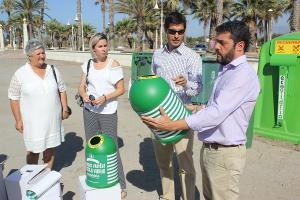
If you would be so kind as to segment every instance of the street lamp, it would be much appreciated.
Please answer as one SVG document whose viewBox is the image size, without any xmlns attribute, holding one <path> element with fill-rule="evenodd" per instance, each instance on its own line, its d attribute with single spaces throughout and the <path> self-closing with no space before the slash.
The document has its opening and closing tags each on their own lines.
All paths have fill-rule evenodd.
<svg viewBox="0 0 300 200">
<path fill-rule="evenodd" d="M 82 47 L 82 51 L 85 51 L 84 43 L 83 24 L 82 13 L 77 13 L 76 17 L 75 17 L 74 21 L 78 22 L 79 20 L 78 15 L 80 15 L 81 27 L 81 35 Z"/>
<path fill-rule="evenodd" d="M 272 20 L 273 22 L 272 18 L 273 16 L 272 15 L 273 9 L 269 8 L 271 9 L 268 9 L 268 12 L 270 16 L 270 19 L 268 21 L 268 40 L 271 40 L 272 38 Z"/>
<path fill-rule="evenodd" d="M 163 46 L 163 34 L 162 36 L 163 30 L 163 0 L 160 0 L 161 7 L 160 12 L 161 10 L 160 16 L 161 25 L 160 23 L 161 26 L 160 27 L 160 48 L 164 47 Z M 157 2 L 157 0 L 156 1 L 156 3 L 154 9 L 157 10 L 159 9 Z"/>
</svg>

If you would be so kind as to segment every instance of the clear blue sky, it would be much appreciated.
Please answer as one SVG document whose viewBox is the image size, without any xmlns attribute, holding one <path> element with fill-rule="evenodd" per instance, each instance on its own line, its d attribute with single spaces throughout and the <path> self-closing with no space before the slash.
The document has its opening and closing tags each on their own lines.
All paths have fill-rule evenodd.
<svg viewBox="0 0 300 200">
<path fill-rule="evenodd" d="M 72 23 L 74 23 L 74 19 L 76 14 L 76 0 L 46 0 L 48 8 L 45 12 L 53 18 L 56 18 L 59 22 L 67 24 L 68 20 Z M 94 4 L 94 0 L 81 0 L 82 4 L 82 15 L 84 23 L 88 23 L 96 27 L 99 32 L 102 27 L 102 18 L 100 10 L 100 6 Z M 187 35 L 195 37 L 203 35 L 204 33 L 202 24 L 199 24 L 198 20 L 193 20 L 191 16 L 187 16 Z M 279 19 L 277 23 L 274 23 L 273 28 L 273 32 L 278 33 L 286 33 L 290 30 L 287 21 L 288 16 L 286 15 Z M 115 14 L 115 23 L 125 17 L 121 14 Z M 7 16 L 6 13 L 0 13 L 0 20 L 6 20 Z M 106 18 L 108 24 L 108 14 Z"/>
</svg>

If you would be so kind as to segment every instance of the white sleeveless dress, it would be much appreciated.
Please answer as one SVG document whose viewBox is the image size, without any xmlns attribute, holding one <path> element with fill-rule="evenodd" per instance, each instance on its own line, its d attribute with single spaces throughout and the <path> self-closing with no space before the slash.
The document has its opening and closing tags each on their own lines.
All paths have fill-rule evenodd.
<svg viewBox="0 0 300 200">
<path fill-rule="evenodd" d="M 58 93 L 58 87 L 53 75 L 53 73 L 49 64 L 46 69 L 46 73 L 44 79 L 40 77 L 34 72 L 29 64 L 26 64 L 16 71 L 12 79 L 8 94 L 9 99 L 14 100 L 19 100 L 20 104 L 20 109 L 23 122 L 23 134 L 26 150 L 31 152 L 38 153 L 42 152 L 48 148 L 57 147 L 64 139 L 64 131 L 62 126 L 61 111 L 61 104 Z M 63 81 L 62 81 L 58 70 L 56 69 L 56 73 L 60 87 L 60 91 L 65 91 L 65 86 Z"/>
</svg>

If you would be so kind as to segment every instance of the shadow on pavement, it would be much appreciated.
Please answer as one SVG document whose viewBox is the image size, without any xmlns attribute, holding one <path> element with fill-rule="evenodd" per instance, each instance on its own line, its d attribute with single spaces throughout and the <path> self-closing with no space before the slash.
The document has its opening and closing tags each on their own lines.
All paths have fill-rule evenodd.
<svg viewBox="0 0 300 200">
<path fill-rule="evenodd" d="M 155 155 L 151 138 L 145 138 L 143 142 L 140 143 L 139 161 L 143 168 L 143 170 L 133 170 L 128 172 L 126 176 L 127 181 L 128 181 L 135 186 L 147 192 L 155 191 L 156 190 L 159 196 L 162 192 L 160 178 L 159 170 L 156 163 Z M 181 190 L 180 183 L 178 166 L 175 154 L 173 157 L 174 169 L 175 194 L 175 199 L 180 200 Z M 200 200 L 200 194 L 198 189 L 196 186 L 195 191 L 195 200 Z"/>
<path fill-rule="evenodd" d="M 133 170 L 128 172 L 126 176 L 126 179 L 135 186 L 147 192 L 155 191 L 156 190 L 160 195 L 161 193 L 161 186 L 160 179 L 159 170 L 156 164 L 155 156 L 152 143 L 152 139 L 150 138 L 145 138 L 143 142 L 140 143 L 139 160 L 139 161 L 143 168 L 143 170 Z"/>
<path fill-rule="evenodd" d="M 60 146 L 56 148 L 55 153 L 55 159 L 53 167 L 53 170 L 58 171 L 65 167 L 71 166 L 76 157 L 77 152 L 78 152 L 84 149 L 83 144 L 83 140 L 81 137 L 77 136 L 75 132 L 70 132 L 65 135 L 65 142 L 63 142 Z"/>
<path fill-rule="evenodd" d="M 124 142 L 122 138 L 120 137 L 117 138 L 118 147 L 119 149 L 123 147 L 124 146 Z"/>
<path fill-rule="evenodd" d="M 68 191 L 64 194 L 63 194 L 62 199 L 65 200 L 73 200 L 73 198 L 75 195 L 76 194 L 72 191 Z M 64 184 L 62 183 L 60 183 L 60 185 L 62 193 L 63 193 L 64 190 Z"/>
<path fill-rule="evenodd" d="M 3 169 L 0 169 L 0 170 L 4 170 L 4 164 L 8 157 L 6 154 L 0 154 L 0 167 Z"/>
<path fill-rule="evenodd" d="M 73 200 L 73 198 L 75 194 L 74 192 L 70 191 L 69 191 L 63 195 L 63 200 Z"/>
</svg>

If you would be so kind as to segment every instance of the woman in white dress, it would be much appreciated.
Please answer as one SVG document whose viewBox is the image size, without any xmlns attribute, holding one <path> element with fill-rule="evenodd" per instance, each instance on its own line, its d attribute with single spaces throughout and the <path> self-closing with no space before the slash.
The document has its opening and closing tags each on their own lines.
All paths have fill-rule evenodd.
<svg viewBox="0 0 300 200">
<path fill-rule="evenodd" d="M 45 53 L 45 49 L 42 43 L 35 39 L 33 39 L 28 41 L 25 51 L 28 58 L 28 62 L 17 70 L 13 76 L 8 91 L 8 97 L 10 100 L 11 109 L 15 120 L 15 127 L 23 136 L 27 153 L 26 160 L 27 164 L 38 164 L 39 153 L 43 152 L 43 160 L 49 168 L 52 168 L 54 159 L 54 147 L 59 146 L 64 139 L 64 135 L 62 125 L 62 119 L 68 118 L 70 114 L 68 108 L 65 83 L 62 79 L 58 70 L 54 68 L 57 79 L 56 82 L 51 66 L 45 63 L 46 56 Z M 58 89 L 60 93 L 59 96 Z"/>
<path fill-rule="evenodd" d="M 123 71 L 119 63 L 115 60 L 108 58 L 108 43 L 106 35 L 102 33 L 96 33 L 91 38 L 89 44 L 89 48 L 92 55 L 93 59 L 87 62 L 82 65 L 82 72 L 79 89 L 79 95 L 83 98 L 84 104 L 83 112 L 85 133 L 87 141 L 93 136 L 100 132 L 110 136 L 114 139 L 118 150 L 117 134 L 117 107 L 118 103 L 117 98 L 118 97 L 125 93 Z M 117 151 L 118 159 L 118 172 L 120 185 L 122 190 L 121 195 L 123 200 L 126 196 L 126 185 L 124 173 L 121 158 L 120 158 L 119 150 Z"/>
</svg>

